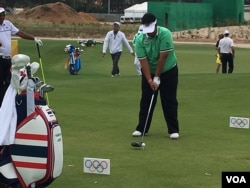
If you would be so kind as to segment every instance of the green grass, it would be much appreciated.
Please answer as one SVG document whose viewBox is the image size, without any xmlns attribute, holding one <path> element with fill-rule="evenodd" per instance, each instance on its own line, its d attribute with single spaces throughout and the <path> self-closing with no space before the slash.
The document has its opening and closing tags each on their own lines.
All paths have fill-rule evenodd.
<svg viewBox="0 0 250 188">
<path fill-rule="evenodd" d="M 131 137 L 137 123 L 140 97 L 140 79 L 136 74 L 132 57 L 125 48 L 120 61 L 121 78 L 110 78 L 111 59 L 108 53 L 103 59 L 101 53 L 102 46 L 98 45 L 93 48 L 86 48 L 82 55 L 83 67 L 77 76 L 70 75 L 63 67 L 68 55 L 63 52 L 65 45 L 71 43 L 76 45 L 76 41 L 62 41 L 44 40 L 44 45 L 41 49 L 42 62 L 47 83 L 55 86 L 55 91 L 49 93 L 50 107 L 56 111 L 56 115 L 62 128 L 64 145 L 64 167 L 62 175 L 48 187 L 55 188 L 83 187 L 88 188 L 96 187 L 107 188 L 150 188 L 154 187 L 165 188 L 216 188 L 221 187 L 221 171 L 249 171 L 250 161 L 249 141 L 250 139 L 249 130 L 229 128 L 229 116 L 249 117 L 250 88 L 248 82 L 250 78 L 249 49 L 236 49 L 235 72 L 231 75 L 216 74 L 215 50 L 213 45 L 190 45 L 180 44 L 176 45 L 176 53 L 178 58 L 179 72 L 179 80 L 178 95 L 179 105 L 180 139 L 174 141 L 169 139 L 159 100 L 155 110 L 150 133 L 144 140 L 146 144 L 145 150 L 135 150 L 130 147 L 131 142 L 139 140 Z M 111 160 L 111 176 L 83 173 L 83 157 L 106 158 Z M 19 52 L 29 55 L 32 61 L 39 61 L 35 45 L 32 41 L 19 40 Z M 41 78 L 41 70 L 37 75 Z"/>
</svg>

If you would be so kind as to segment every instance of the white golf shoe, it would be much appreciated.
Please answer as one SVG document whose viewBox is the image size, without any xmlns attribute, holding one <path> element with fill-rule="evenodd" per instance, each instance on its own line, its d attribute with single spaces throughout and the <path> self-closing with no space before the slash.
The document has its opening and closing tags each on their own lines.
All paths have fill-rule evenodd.
<svg viewBox="0 0 250 188">
<path fill-rule="evenodd" d="M 179 133 L 173 133 L 171 134 L 170 135 L 171 140 L 172 139 L 176 139 L 179 138 Z"/>
<path fill-rule="evenodd" d="M 136 130 L 136 132 L 135 130 L 132 134 L 133 137 L 137 137 L 142 136 L 142 133 L 141 132 Z"/>
</svg>

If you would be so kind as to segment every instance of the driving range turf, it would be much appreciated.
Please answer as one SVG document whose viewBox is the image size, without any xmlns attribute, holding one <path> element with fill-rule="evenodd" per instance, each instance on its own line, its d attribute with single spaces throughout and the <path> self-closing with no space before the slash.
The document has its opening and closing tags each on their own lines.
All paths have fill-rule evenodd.
<svg viewBox="0 0 250 188">
<path fill-rule="evenodd" d="M 176 44 L 176 54 L 178 59 L 179 73 L 179 84 L 178 89 L 180 136 L 178 140 L 169 140 L 159 98 L 155 110 L 149 135 L 144 138 L 146 145 L 144 150 L 136 150 L 131 147 L 131 142 L 139 140 L 130 136 L 137 125 L 140 95 L 140 77 L 136 73 L 133 63 L 134 57 L 129 54 L 125 47 L 120 62 L 121 78 L 111 78 L 111 58 L 109 54 L 103 59 L 101 52 L 103 45 L 97 45 L 92 48 L 85 48 L 81 56 L 82 68 L 78 75 L 70 75 L 68 71 L 63 68 L 68 56 L 64 51 L 65 46 L 70 43 L 77 46 L 76 40 L 43 40 L 44 45 L 40 48 L 46 83 L 54 86 L 55 90 L 48 94 L 51 108 L 55 110 L 57 119 L 62 128 L 64 149 L 64 166 L 62 175 L 48 187 L 55 188 L 90 188 L 94 187 L 109 188 L 150 188 L 154 187 L 165 188 L 216 188 L 221 187 L 221 171 L 250 171 L 249 129 L 238 129 L 229 127 L 229 116 L 244 117 L 250 117 L 250 89 L 249 84 L 250 76 L 249 49 L 236 48 L 235 69 L 234 74 L 216 74 L 215 52 L 214 45 L 205 45 Z M 83 173 L 83 157 L 88 157 L 110 159 L 111 167 L 111 175 L 104 175 Z M 19 40 L 19 52 L 31 56 L 31 62 L 39 60 L 36 47 L 33 41 Z M 42 78 L 41 68 L 36 75 Z"/>
</svg>

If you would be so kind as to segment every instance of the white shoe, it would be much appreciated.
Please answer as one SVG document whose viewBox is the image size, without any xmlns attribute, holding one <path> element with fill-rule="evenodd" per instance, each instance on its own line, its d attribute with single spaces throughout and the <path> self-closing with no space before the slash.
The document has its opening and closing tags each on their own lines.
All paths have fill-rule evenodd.
<svg viewBox="0 0 250 188">
<path fill-rule="evenodd" d="M 142 133 L 139 131 L 134 131 L 132 134 L 133 137 L 137 137 L 142 136 Z"/>
<path fill-rule="evenodd" d="M 172 139 L 176 139 L 179 138 L 179 133 L 173 133 L 171 134 L 170 135 L 171 140 Z"/>
</svg>

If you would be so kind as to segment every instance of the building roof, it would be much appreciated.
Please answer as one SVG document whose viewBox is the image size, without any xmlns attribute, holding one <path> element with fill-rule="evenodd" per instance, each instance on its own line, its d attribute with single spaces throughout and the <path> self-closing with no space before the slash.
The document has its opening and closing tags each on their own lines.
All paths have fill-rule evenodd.
<svg viewBox="0 0 250 188">
<path fill-rule="evenodd" d="M 138 4 L 133 5 L 133 6 L 129 7 L 123 11 L 126 12 L 147 12 L 147 4 L 149 3 L 145 2 L 144 3 Z"/>
</svg>

